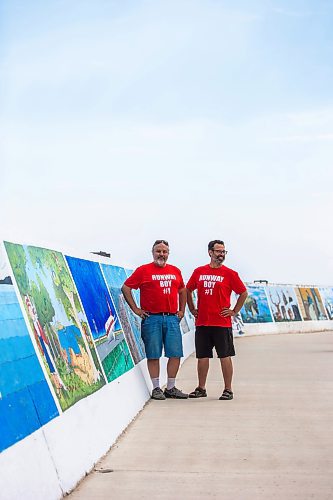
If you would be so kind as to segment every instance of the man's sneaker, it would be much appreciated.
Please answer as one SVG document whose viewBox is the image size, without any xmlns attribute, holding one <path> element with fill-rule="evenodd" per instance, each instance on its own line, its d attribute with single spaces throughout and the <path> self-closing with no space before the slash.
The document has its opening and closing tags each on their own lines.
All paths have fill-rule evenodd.
<svg viewBox="0 0 333 500">
<path fill-rule="evenodd" d="M 163 392 L 159 387 L 155 387 L 152 392 L 151 399 L 158 400 L 165 400 L 166 398 L 166 397 Z"/>
<path fill-rule="evenodd" d="M 189 398 L 196 398 L 207 397 L 207 394 L 206 389 L 204 389 L 198 386 L 196 389 L 189 394 Z"/>
<path fill-rule="evenodd" d="M 164 390 L 164 394 L 166 398 L 181 399 L 186 399 L 188 398 L 188 394 L 183 393 L 183 392 L 175 387 L 171 388 L 173 389 L 166 389 Z"/>
</svg>

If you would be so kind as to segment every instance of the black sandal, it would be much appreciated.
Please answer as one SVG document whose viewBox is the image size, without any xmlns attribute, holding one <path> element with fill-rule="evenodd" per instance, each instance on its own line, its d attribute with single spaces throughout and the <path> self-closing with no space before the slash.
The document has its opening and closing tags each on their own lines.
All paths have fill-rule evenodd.
<svg viewBox="0 0 333 500">
<path fill-rule="evenodd" d="M 206 389 L 202 389 L 201 387 L 197 387 L 196 389 L 189 394 L 189 398 L 194 398 L 207 397 L 207 394 Z"/>
<path fill-rule="evenodd" d="M 222 394 L 220 398 L 218 399 L 221 400 L 232 400 L 233 398 L 233 392 L 230 390 L 225 389 Z"/>
</svg>

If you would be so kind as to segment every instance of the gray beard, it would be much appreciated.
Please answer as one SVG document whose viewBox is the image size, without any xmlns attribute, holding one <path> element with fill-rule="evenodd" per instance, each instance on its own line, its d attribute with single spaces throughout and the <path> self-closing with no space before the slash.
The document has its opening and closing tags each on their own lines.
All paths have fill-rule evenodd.
<svg viewBox="0 0 333 500">
<path fill-rule="evenodd" d="M 159 266 L 160 267 L 164 267 L 166 263 L 167 262 L 163 259 L 159 260 L 158 258 L 155 262 L 155 264 Z"/>
</svg>

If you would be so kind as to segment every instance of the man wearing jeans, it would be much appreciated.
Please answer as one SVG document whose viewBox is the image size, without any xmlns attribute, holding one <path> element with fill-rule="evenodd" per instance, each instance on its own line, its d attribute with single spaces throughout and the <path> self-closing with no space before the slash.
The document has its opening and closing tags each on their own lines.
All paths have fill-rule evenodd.
<svg viewBox="0 0 333 500">
<path fill-rule="evenodd" d="M 163 400 L 167 398 L 186 399 L 188 396 L 174 386 L 180 363 L 180 359 L 183 355 L 182 340 L 179 322 L 183 318 L 186 304 L 186 290 L 180 270 L 176 267 L 167 263 L 169 252 L 169 243 L 164 240 L 156 240 L 152 248 L 153 262 L 138 267 L 125 282 L 122 289 L 125 299 L 135 314 L 142 318 L 141 331 L 146 352 L 147 364 L 153 387 L 152 399 Z M 159 360 L 162 355 L 163 346 L 165 354 L 168 359 L 167 368 L 168 381 L 166 390 L 162 391 L 159 382 L 160 364 Z M 136 305 L 131 290 L 140 288 L 140 308 Z"/>
<path fill-rule="evenodd" d="M 208 243 L 208 253 L 210 257 L 210 263 L 195 269 L 187 285 L 187 297 L 189 309 L 196 319 L 196 329 L 195 336 L 196 356 L 198 360 L 198 387 L 188 395 L 192 398 L 207 397 L 206 382 L 209 366 L 209 359 L 213 357 L 213 350 L 214 346 L 220 360 L 224 384 L 224 390 L 219 400 L 233 400 L 232 382 L 233 368 L 231 357 L 235 355 L 232 332 L 231 317 L 236 316 L 242 307 L 247 296 L 246 287 L 235 271 L 223 265 L 227 251 L 222 240 L 213 240 Z M 233 309 L 230 308 L 230 297 L 233 290 L 239 296 Z M 192 297 L 193 290 L 197 290 L 198 298 L 198 303 L 196 308 Z"/>
</svg>

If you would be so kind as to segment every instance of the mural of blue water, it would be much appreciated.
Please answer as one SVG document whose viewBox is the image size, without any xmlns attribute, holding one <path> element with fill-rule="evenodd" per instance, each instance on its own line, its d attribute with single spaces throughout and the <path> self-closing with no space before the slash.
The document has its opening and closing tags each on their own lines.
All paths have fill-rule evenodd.
<svg viewBox="0 0 333 500">
<path fill-rule="evenodd" d="M 58 415 L 58 411 L 31 341 L 13 286 L 9 284 L 0 284 L 0 430 L 0 452 L 27 436 Z"/>
<path fill-rule="evenodd" d="M 60 343 L 62 348 L 66 350 L 68 360 L 70 363 L 70 350 L 71 348 L 76 355 L 80 354 L 80 350 L 77 338 L 81 338 L 81 334 L 79 328 L 74 325 L 70 325 L 58 331 L 58 335 Z"/>
</svg>

